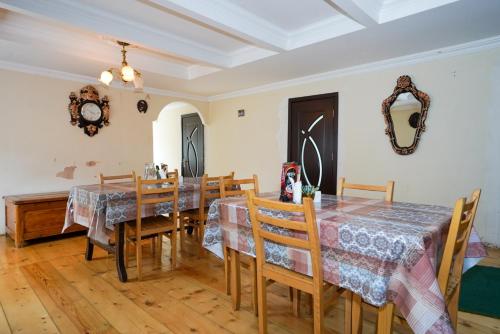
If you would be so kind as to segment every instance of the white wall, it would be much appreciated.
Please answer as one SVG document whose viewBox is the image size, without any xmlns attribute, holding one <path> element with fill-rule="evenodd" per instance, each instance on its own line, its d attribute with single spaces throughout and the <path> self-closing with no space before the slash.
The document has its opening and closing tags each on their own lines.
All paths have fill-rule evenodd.
<svg viewBox="0 0 500 334">
<path fill-rule="evenodd" d="M 153 143 L 154 161 L 156 165 L 160 165 L 162 163 L 167 163 L 170 172 L 177 168 L 181 172 L 182 148 L 182 139 L 181 116 L 186 114 L 199 113 L 198 109 L 192 105 L 184 102 L 173 102 L 175 103 L 168 104 L 160 113 L 157 120 L 153 122 Z"/>
<path fill-rule="evenodd" d="M 84 134 L 82 129 L 70 124 L 67 109 L 69 93 L 73 91 L 77 93 L 85 84 L 8 71 L 0 70 L 0 93 L 1 104 L 0 111 L 0 198 L 6 195 L 63 190 L 68 190 L 72 185 L 97 183 L 97 173 L 113 174 L 127 172 L 133 169 L 141 174 L 145 163 L 153 160 L 152 122 L 157 119 L 159 112 L 168 104 L 179 99 L 170 97 L 151 95 L 149 102 L 149 108 L 146 114 L 140 114 L 136 108 L 137 100 L 144 98 L 144 94 L 138 94 L 128 91 L 96 86 L 101 96 L 109 95 L 111 109 L 110 126 L 100 129 L 98 134 L 91 138 Z M 73 179 L 60 178 L 55 175 L 68 166 L 76 166 Z M 208 113 L 208 104 L 204 102 L 188 101 L 204 114 Z M 5 216 L 0 214 L 0 234 L 4 232 Z M 86 166 L 89 161 L 97 162 L 96 166 Z"/>
<path fill-rule="evenodd" d="M 333 92 L 339 92 L 339 148 L 338 173 L 353 182 L 378 184 L 390 179 L 396 180 L 395 200 L 447 205 L 451 207 L 459 196 L 469 195 L 478 186 L 483 190 L 476 226 L 484 241 L 500 245 L 499 149 L 500 145 L 498 126 L 500 122 L 500 49 L 495 49 L 416 64 L 351 75 L 245 96 L 210 102 L 210 133 L 207 139 L 212 150 L 207 167 L 210 174 L 221 174 L 234 169 L 240 178 L 257 172 L 264 191 L 278 190 L 281 163 L 286 160 L 288 98 Z M 409 74 L 419 89 L 429 94 L 431 101 L 427 122 L 427 130 L 423 135 L 417 151 L 409 156 L 401 156 L 394 153 L 385 132 L 385 125 L 381 110 L 381 102 L 392 93 L 397 78 L 404 74 Z M 246 109 L 246 116 L 242 118 L 237 117 L 237 109 Z"/>
</svg>

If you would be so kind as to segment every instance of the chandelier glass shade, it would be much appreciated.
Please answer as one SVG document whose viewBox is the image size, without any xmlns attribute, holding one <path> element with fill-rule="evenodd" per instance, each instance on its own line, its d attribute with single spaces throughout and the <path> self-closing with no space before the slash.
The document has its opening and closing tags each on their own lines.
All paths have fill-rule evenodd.
<svg viewBox="0 0 500 334">
<path fill-rule="evenodd" d="M 126 46 L 129 46 L 129 44 L 125 42 L 118 41 L 117 43 L 122 46 L 122 63 L 120 69 L 115 68 L 111 68 L 102 72 L 98 80 L 108 87 L 114 78 L 113 72 L 119 77 L 125 85 L 130 82 L 133 82 L 136 90 L 143 90 L 143 81 L 140 72 L 136 70 L 129 65 L 126 60 Z"/>
</svg>

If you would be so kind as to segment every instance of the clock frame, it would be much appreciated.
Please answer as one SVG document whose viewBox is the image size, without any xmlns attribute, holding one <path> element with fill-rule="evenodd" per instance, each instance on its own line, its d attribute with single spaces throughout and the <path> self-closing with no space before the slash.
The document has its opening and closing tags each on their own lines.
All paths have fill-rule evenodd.
<svg viewBox="0 0 500 334">
<path fill-rule="evenodd" d="M 109 99 L 106 95 L 101 99 L 99 98 L 99 94 L 96 88 L 90 85 L 88 85 L 80 89 L 80 95 L 78 98 L 75 92 L 71 92 L 69 96 L 70 102 L 68 106 L 68 110 L 70 115 L 70 122 L 73 126 L 78 125 L 78 127 L 84 129 L 84 133 L 91 137 L 98 133 L 98 129 L 109 125 L 110 108 L 109 103 Z M 95 120 L 87 118 L 82 112 L 82 108 L 89 103 L 96 105 L 100 110 L 100 116 Z"/>
</svg>

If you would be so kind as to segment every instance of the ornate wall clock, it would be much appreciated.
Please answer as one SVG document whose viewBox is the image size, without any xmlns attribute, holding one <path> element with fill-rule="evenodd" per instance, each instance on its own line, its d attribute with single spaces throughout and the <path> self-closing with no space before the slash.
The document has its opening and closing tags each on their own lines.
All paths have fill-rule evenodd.
<svg viewBox="0 0 500 334">
<path fill-rule="evenodd" d="M 106 95 L 100 100 L 98 91 L 93 86 L 89 85 L 84 87 L 80 90 L 80 97 L 77 97 L 76 92 L 71 92 L 69 97 L 70 101 L 68 108 L 70 115 L 70 123 L 84 129 L 84 133 L 91 137 L 98 133 L 98 129 L 109 125 L 110 108 L 109 103 L 109 99 Z"/>
</svg>

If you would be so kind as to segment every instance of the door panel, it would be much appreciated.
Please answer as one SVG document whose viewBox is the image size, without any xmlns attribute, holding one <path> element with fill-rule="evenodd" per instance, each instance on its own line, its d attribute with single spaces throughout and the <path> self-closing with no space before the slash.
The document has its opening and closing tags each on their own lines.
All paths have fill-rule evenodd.
<svg viewBox="0 0 500 334">
<path fill-rule="evenodd" d="M 289 99 L 289 128 L 288 161 L 297 161 L 302 167 L 301 178 L 303 185 L 308 184 L 319 187 L 322 192 L 328 194 L 336 194 L 337 166 L 338 99 L 338 93 L 313 96 Z"/>
<path fill-rule="evenodd" d="M 195 113 L 196 114 L 181 115 L 182 137 L 182 176 L 189 177 L 201 177 L 204 172 L 204 128 L 199 115 Z"/>
</svg>

